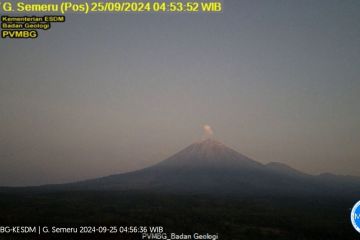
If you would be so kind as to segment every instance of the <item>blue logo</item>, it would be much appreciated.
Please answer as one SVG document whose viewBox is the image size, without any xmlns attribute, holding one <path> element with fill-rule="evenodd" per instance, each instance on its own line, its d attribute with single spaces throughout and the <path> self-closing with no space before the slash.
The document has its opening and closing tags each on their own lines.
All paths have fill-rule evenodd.
<svg viewBox="0 0 360 240">
<path fill-rule="evenodd" d="M 351 221 L 354 228 L 360 233 L 360 201 L 356 203 L 353 208 L 351 212 Z"/>
</svg>

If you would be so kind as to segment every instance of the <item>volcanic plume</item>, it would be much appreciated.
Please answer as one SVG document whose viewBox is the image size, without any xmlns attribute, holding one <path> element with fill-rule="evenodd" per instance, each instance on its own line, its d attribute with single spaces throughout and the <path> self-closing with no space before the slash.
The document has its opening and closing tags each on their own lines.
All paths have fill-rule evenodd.
<svg viewBox="0 0 360 240">
<path fill-rule="evenodd" d="M 204 135 L 203 133 L 203 139 L 207 139 L 212 137 L 213 135 L 214 134 L 212 129 L 210 125 L 206 124 L 203 126 Z"/>
</svg>

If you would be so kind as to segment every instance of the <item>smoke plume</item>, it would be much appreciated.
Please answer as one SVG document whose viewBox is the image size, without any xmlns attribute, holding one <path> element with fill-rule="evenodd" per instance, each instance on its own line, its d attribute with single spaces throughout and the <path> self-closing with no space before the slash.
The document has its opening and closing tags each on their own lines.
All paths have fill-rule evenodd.
<svg viewBox="0 0 360 240">
<path fill-rule="evenodd" d="M 204 138 L 207 139 L 207 138 L 211 138 L 213 135 L 214 134 L 212 129 L 210 125 L 206 124 L 203 126 L 204 136 Z"/>
</svg>

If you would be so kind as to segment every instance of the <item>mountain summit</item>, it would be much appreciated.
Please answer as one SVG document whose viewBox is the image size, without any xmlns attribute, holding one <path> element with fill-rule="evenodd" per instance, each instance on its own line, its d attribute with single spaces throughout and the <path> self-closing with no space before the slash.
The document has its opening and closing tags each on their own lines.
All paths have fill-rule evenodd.
<svg viewBox="0 0 360 240">
<path fill-rule="evenodd" d="M 157 167 L 190 168 L 217 168 L 238 167 L 242 167 L 246 168 L 253 167 L 259 167 L 263 165 L 241 154 L 226 146 L 222 143 L 212 139 L 213 138 L 209 138 L 202 141 L 194 143 L 184 149 L 176 154 L 158 164 Z"/>
</svg>

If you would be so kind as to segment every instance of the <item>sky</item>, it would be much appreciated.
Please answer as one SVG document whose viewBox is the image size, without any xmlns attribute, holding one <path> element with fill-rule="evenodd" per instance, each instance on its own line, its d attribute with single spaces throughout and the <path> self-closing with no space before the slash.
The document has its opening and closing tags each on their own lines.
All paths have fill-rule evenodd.
<svg viewBox="0 0 360 240">
<path fill-rule="evenodd" d="M 66 23 L 56 23 L 46 32 L 41 31 L 38 40 L 18 40 L 0 39 L 0 186 L 23 186 L 76 181 L 139 169 L 161 161 L 202 137 L 202 129 L 205 124 L 211 125 L 216 139 L 261 163 L 281 162 L 307 173 L 316 174 L 324 172 L 360 176 L 360 0 L 225 0 L 223 13 L 171 14 L 117 14 L 67 15 Z"/>
</svg>

